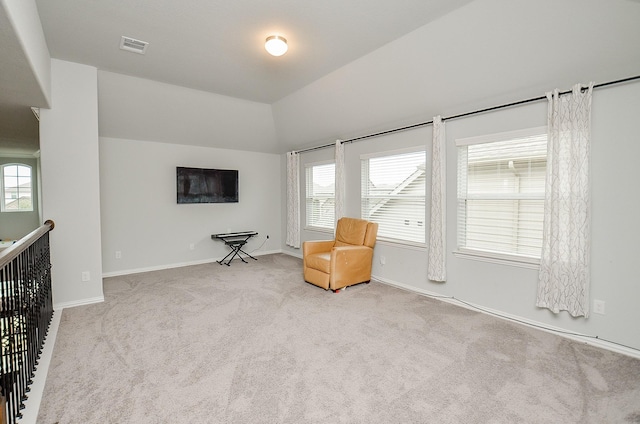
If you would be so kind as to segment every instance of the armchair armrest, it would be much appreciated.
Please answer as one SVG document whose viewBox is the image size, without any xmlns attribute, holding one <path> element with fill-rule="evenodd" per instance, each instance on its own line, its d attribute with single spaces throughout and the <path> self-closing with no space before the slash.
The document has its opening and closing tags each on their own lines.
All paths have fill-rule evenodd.
<svg viewBox="0 0 640 424">
<path fill-rule="evenodd" d="M 303 257 L 312 254 L 326 252 L 330 252 L 336 242 L 333 240 L 321 240 L 319 241 L 305 241 L 303 244 Z"/>
<path fill-rule="evenodd" d="M 371 272 L 373 253 L 373 249 L 366 246 L 342 246 L 331 249 L 331 274 L 330 289 L 338 289 L 354 281 L 361 282 L 369 281 L 371 278 Z"/>
</svg>

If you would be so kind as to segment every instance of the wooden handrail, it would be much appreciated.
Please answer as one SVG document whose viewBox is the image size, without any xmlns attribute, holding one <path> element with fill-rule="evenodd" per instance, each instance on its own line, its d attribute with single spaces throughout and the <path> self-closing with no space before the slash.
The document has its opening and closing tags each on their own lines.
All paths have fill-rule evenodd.
<svg viewBox="0 0 640 424">
<path fill-rule="evenodd" d="M 9 263 L 44 234 L 54 229 L 55 225 L 54 220 L 47 220 L 44 224 L 19 240 L 7 248 L 0 252 L 0 270 Z"/>
</svg>

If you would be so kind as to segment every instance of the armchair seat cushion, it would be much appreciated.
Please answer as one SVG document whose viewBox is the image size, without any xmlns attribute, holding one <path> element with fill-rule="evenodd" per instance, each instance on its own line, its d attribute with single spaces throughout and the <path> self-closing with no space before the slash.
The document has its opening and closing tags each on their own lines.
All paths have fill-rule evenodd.
<svg viewBox="0 0 640 424">
<path fill-rule="evenodd" d="M 308 267 L 321 271 L 329 275 L 330 271 L 331 257 L 331 252 L 325 252 L 321 253 L 310 254 L 306 258 L 306 263 Z"/>
</svg>

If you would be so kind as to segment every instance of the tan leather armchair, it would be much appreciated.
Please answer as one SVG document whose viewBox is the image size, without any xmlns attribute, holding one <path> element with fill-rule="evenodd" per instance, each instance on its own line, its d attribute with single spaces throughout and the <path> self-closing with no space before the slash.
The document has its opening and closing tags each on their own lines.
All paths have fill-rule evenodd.
<svg viewBox="0 0 640 424">
<path fill-rule="evenodd" d="M 326 289 L 330 289 L 336 292 L 345 287 L 356 284 L 370 281 L 373 256 L 373 250 L 376 240 L 378 224 L 360 219 L 343 217 L 338 221 L 334 240 L 322 241 L 308 241 L 303 243 L 303 268 L 305 281 Z"/>
</svg>

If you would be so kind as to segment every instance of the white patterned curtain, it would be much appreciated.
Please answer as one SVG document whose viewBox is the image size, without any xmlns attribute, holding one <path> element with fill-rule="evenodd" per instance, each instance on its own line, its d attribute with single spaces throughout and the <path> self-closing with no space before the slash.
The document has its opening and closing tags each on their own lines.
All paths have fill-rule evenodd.
<svg viewBox="0 0 640 424">
<path fill-rule="evenodd" d="M 342 140 L 336 140 L 335 147 L 335 220 L 336 224 L 340 218 L 344 216 L 345 190 L 345 176 L 344 153 L 344 145 Z"/>
<path fill-rule="evenodd" d="M 446 282 L 446 169 L 445 125 L 440 116 L 436 116 L 433 120 L 432 163 L 430 223 L 430 227 L 428 257 L 428 280 Z"/>
<path fill-rule="evenodd" d="M 299 186 L 300 182 L 299 173 L 299 154 L 294 151 L 287 153 L 287 217 L 286 240 L 286 245 L 296 248 L 300 248 L 300 193 Z"/>
<path fill-rule="evenodd" d="M 555 313 L 565 310 L 575 317 L 581 316 L 588 317 L 589 312 L 590 260 L 590 184 L 589 180 L 591 103 L 593 83 L 584 92 L 579 84 L 574 86 L 571 94 L 561 96 L 557 90 L 546 95 L 549 101 L 548 114 L 548 144 L 542 251 L 536 305 L 549 309 Z"/>
</svg>

